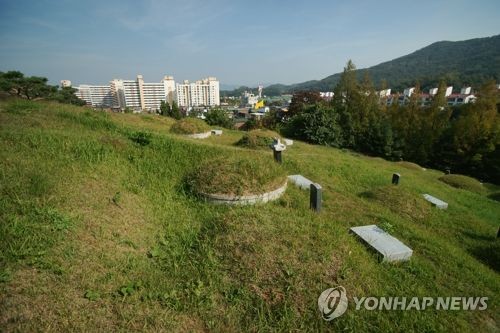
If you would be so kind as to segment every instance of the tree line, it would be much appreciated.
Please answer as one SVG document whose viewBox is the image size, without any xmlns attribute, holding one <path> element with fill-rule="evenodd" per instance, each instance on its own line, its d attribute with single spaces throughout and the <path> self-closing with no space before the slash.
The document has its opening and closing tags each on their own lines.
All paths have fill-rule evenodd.
<svg viewBox="0 0 500 333">
<path fill-rule="evenodd" d="M 264 120 L 264 124 L 276 125 L 285 135 L 313 143 L 354 150 L 370 155 L 379 156 L 391 160 L 404 160 L 443 170 L 448 169 L 455 173 L 469 174 L 481 180 L 500 184 L 500 153 L 498 149 L 500 140 L 499 94 L 495 81 L 487 82 L 479 89 L 477 102 L 453 107 L 448 106 L 445 94 L 446 85 L 443 80 L 439 85 L 438 93 L 432 98 L 430 105 L 422 106 L 420 92 L 418 85 L 406 104 L 393 103 L 389 106 L 379 97 L 368 74 L 361 80 L 357 79 L 354 65 L 350 60 L 344 69 L 339 82 L 334 90 L 334 98 L 330 101 L 325 101 L 315 92 L 296 92 L 286 115 L 270 114 L 271 119 Z"/>
<path fill-rule="evenodd" d="M 0 92 L 20 98 L 31 100 L 42 99 L 58 101 L 57 102 L 78 105 L 85 105 L 85 101 L 81 100 L 75 95 L 76 89 L 69 87 L 60 87 L 48 84 L 48 79 L 44 77 L 32 76 L 25 76 L 21 71 L 10 71 L 6 72 L 0 72 Z"/>
</svg>

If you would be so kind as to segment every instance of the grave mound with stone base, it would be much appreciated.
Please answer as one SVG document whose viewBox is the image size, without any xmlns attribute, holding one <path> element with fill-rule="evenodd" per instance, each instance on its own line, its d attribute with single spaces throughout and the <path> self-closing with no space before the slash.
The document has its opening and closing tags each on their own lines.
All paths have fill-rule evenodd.
<svg viewBox="0 0 500 333">
<path fill-rule="evenodd" d="M 388 185 L 383 187 L 376 188 L 370 191 L 362 193 L 361 196 L 377 202 L 387 207 L 395 213 L 414 220 L 420 220 L 426 218 L 430 212 L 430 207 L 420 195 L 413 194 L 401 186 Z"/>
<path fill-rule="evenodd" d="M 279 134 L 273 131 L 260 129 L 256 129 L 258 130 L 253 130 L 246 133 L 243 136 L 236 144 L 237 146 L 254 149 L 268 149 L 273 143 L 275 138 L 281 139 Z"/>
<path fill-rule="evenodd" d="M 195 118 L 184 118 L 177 121 L 171 128 L 171 132 L 173 133 L 185 135 L 189 137 L 201 139 L 211 136 L 211 130 L 209 126 L 203 120 Z"/>
<path fill-rule="evenodd" d="M 206 161 L 199 166 L 195 171 L 189 181 L 191 187 L 193 191 L 210 202 L 222 204 L 237 204 L 241 205 L 250 204 L 263 203 L 277 199 L 285 192 L 287 185 L 287 179 L 285 173 L 279 165 L 273 161 L 270 156 L 247 155 L 239 153 L 229 156 L 225 156 Z"/>
<path fill-rule="evenodd" d="M 453 187 L 466 190 L 481 194 L 485 194 L 486 190 L 482 184 L 477 180 L 473 178 L 467 176 L 455 174 L 449 174 L 443 176 L 439 178 L 439 180 Z"/>
</svg>

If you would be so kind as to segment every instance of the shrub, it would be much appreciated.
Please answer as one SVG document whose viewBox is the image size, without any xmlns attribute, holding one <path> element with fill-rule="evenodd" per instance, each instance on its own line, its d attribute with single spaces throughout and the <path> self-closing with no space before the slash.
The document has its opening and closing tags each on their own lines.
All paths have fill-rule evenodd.
<svg viewBox="0 0 500 333">
<path fill-rule="evenodd" d="M 210 130 L 210 127 L 206 123 L 206 122 L 200 119 L 188 117 L 177 121 L 171 128 L 171 132 L 178 134 L 184 134 L 186 135 L 200 133 L 204 133 Z"/>
<path fill-rule="evenodd" d="M 229 128 L 229 129 L 233 127 L 233 123 L 232 121 L 224 110 L 219 108 L 215 108 L 210 110 L 209 110 L 206 115 L 206 121 L 209 125 L 216 126 L 220 126 L 225 128 Z"/>
<path fill-rule="evenodd" d="M 193 190 L 198 193 L 213 194 L 241 195 L 258 194 L 264 193 L 275 189 L 284 184 L 286 177 L 284 170 L 269 156 L 249 155 L 243 155 L 239 153 L 230 156 L 226 156 L 207 161 L 198 167 L 193 174 L 188 182 Z"/>
<path fill-rule="evenodd" d="M 138 144 L 142 146 L 145 146 L 149 144 L 152 136 L 151 133 L 139 131 L 134 131 L 128 134 L 129 138 L 129 139 Z"/>
<path fill-rule="evenodd" d="M 280 138 L 279 134 L 275 132 L 267 130 L 252 130 L 252 131 L 245 133 L 241 139 L 236 143 L 236 145 L 253 149 L 265 148 L 269 148 L 269 147 L 273 142 L 275 138 Z"/>
<path fill-rule="evenodd" d="M 462 175 L 454 174 L 448 174 L 450 175 L 445 175 L 439 178 L 439 180 L 453 187 L 466 190 L 480 194 L 485 193 L 485 189 L 480 182 L 473 178 Z"/>
</svg>

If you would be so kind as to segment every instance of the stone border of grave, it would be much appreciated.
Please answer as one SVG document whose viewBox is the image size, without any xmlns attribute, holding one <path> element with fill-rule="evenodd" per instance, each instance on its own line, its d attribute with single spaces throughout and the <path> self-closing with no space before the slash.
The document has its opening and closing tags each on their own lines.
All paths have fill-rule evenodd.
<svg viewBox="0 0 500 333">
<path fill-rule="evenodd" d="M 286 190 L 288 182 L 286 180 L 285 183 L 275 190 L 261 194 L 240 196 L 232 195 L 218 194 L 214 194 L 198 193 L 204 198 L 211 203 L 216 204 L 241 205 L 251 205 L 255 204 L 264 203 L 278 199 Z"/>
<path fill-rule="evenodd" d="M 188 137 L 198 139 L 204 139 L 210 137 L 212 135 L 212 131 L 208 131 L 208 132 L 201 133 L 189 134 L 185 135 Z"/>
</svg>

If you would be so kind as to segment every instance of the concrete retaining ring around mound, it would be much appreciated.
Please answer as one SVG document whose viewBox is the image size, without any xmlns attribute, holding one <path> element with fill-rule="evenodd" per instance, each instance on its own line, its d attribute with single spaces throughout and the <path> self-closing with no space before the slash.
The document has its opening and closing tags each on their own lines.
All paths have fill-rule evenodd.
<svg viewBox="0 0 500 333">
<path fill-rule="evenodd" d="M 287 181 L 281 186 L 275 190 L 261 194 L 253 195 L 240 196 L 232 195 L 216 194 L 212 194 L 200 193 L 205 199 L 211 203 L 216 204 L 242 205 L 251 205 L 261 203 L 266 203 L 278 199 L 285 191 L 287 187 Z"/>
<path fill-rule="evenodd" d="M 199 133 L 198 133 L 186 135 L 188 137 L 198 139 L 204 139 L 210 137 L 212 133 L 210 132 L 212 131 L 207 131 L 209 132 Z"/>
</svg>

